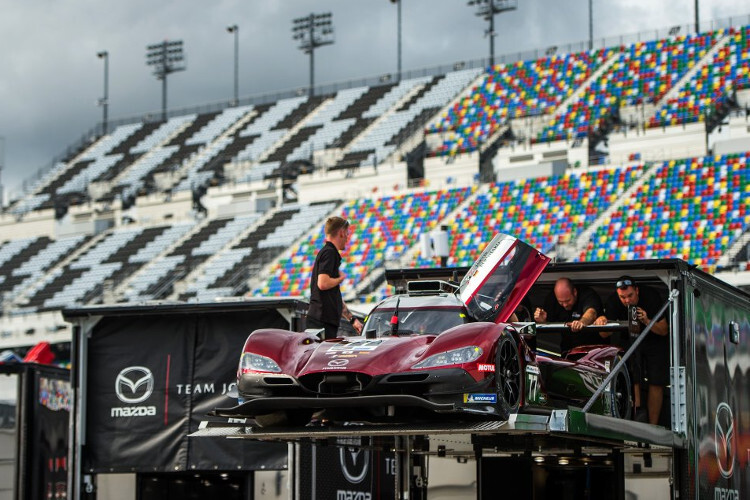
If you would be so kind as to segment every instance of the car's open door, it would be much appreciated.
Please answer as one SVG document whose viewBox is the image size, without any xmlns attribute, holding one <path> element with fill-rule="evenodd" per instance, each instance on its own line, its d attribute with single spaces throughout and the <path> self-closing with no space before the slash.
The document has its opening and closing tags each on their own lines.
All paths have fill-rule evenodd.
<svg viewBox="0 0 750 500">
<path fill-rule="evenodd" d="M 482 253 L 461 282 L 459 296 L 471 315 L 477 320 L 499 323 L 508 321 L 518 305 L 550 261 L 548 257 L 519 239 L 502 233 L 496 235 Z"/>
</svg>

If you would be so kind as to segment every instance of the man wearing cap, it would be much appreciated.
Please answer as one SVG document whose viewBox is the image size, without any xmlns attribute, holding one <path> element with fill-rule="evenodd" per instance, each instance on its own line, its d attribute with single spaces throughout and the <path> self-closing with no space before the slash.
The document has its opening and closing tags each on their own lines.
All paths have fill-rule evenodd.
<svg viewBox="0 0 750 500">
<path fill-rule="evenodd" d="M 649 423 L 658 425 L 662 405 L 664 388 L 669 382 L 669 329 L 667 319 L 662 316 L 653 326 L 632 357 L 631 370 L 634 381 L 634 398 L 636 418 L 641 407 L 640 383 L 648 381 L 647 411 Z M 596 319 L 594 324 L 603 325 L 610 321 L 627 321 L 629 317 L 629 310 L 634 307 L 634 318 L 639 322 L 641 332 L 660 309 L 664 302 L 657 291 L 651 287 L 638 285 L 631 276 L 622 276 L 616 283 L 616 291 L 605 301 L 604 314 Z M 629 340 L 623 343 L 626 348 L 629 344 Z"/>
<path fill-rule="evenodd" d="M 307 318 L 307 327 L 312 328 L 324 328 L 324 339 L 329 339 L 338 337 L 339 322 L 342 316 L 350 322 L 357 332 L 361 332 L 362 323 L 352 315 L 342 298 L 340 285 L 347 277 L 339 271 L 341 256 L 339 252 L 345 249 L 349 239 L 349 221 L 341 217 L 335 216 L 327 219 L 325 226 L 326 241 L 324 246 L 317 254 L 313 268 L 310 285 L 311 295 Z"/>
<path fill-rule="evenodd" d="M 553 291 L 546 298 L 542 308 L 535 308 L 534 319 L 536 323 L 555 322 L 569 323 L 571 333 L 563 335 L 561 341 L 561 351 L 565 352 L 576 346 L 607 343 L 597 332 L 583 331 L 585 326 L 591 325 L 602 310 L 602 304 L 598 295 L 591 288 L 576 285 L 569 278 L 561 278 L 556 281 Z"/>
</svg>

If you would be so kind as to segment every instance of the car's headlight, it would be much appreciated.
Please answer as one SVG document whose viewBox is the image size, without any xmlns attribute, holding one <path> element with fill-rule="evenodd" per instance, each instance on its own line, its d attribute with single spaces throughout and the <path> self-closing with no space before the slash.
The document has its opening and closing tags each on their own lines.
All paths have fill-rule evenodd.
<svg viewBox="0 0 750 500">
<path fill-rule="evenodd" d="M 439 366 L 454 365 L 472 362 L 476 360 L 481 356 L 483 352 L 481 348 L 477 346 L 469 346 L 433 355 L 413 366 L 414 369 L 438 367 Z"/>
<path fill-rule="evenodd" d="M 277 373 L 281 372 L 281 369 L 275 361 L 270 358 L 252 353 L 246 352 L 242 356 L 240 362 L 240 372 L 243 373 L 254 371 L 255 372 L 270 372 Z"/>
</svg>

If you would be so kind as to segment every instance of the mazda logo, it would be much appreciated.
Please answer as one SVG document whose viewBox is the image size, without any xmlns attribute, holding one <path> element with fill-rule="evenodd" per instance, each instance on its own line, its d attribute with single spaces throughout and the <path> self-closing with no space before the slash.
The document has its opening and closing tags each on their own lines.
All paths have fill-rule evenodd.
<svg viewBox="0 0 750 500">
<path fill-rule="evenodd" d="M 334 359 L 333 359 L 328 362 L 328 366 L 336 367 L 345 366 L 349 363 L 349 360 L 345 358 L 336 358 Z"/>
<path fill-rule="evenodd" d="M 347 481 L 352 484 L 357 484 L 362 482 L 366 476 L 368 471 L 370 458 L 369 453 L 365 452 L 360 448 L 341 447 L 340 450 L 340 463 L 342 472 Z"/>
<path fill-rule="evenodd" d="M 732 411 L 728 404 L 721 402 L 716 409 L 715 424 L 715 452 L 720 473 L 725 478 L 730 478 L 733 474 L 733 469 L 735 460 L 734 431 L 734 420 Z"/>
<path fill-rule="evenodd" d="M 140 366 L 132 366 L 124 369 L 117 375 L 115 386 L 115 391 L 118 398 L 124 403 L 136 404 L 144 401 L 151 395 L 154 385 L 154 378 L 152 373 L 148 368 Z"/>
</svg>

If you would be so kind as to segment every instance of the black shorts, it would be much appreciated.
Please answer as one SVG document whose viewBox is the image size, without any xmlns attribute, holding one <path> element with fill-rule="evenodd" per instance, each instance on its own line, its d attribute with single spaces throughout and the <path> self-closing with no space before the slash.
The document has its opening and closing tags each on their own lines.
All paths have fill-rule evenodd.
<svg viewBox="0 0 750 500">
<path fill-rule="evenodd" d="M 339 325 L 335 325 L 324 323 L 320 321 L 315 318 L 308 316 L 306 324 L 306 328 L 310 328 L 314 329 L 325 328 L 323 340 L 331 339 L 339 337 L 338 336 Z"/>
<path fill-rule="evenodd" d="M 670 382 L 669 371 L 670 366 L 669 343 L 669 338 L 665 336 L 660 336 L 653 333 L 648 333 L 649 337 L 645 339 L 639 347 L 637 355 L 640 359 L 640 363 L 643 377 L 648 383 L 659 386 L 668 386 Z"/>
</svg>

